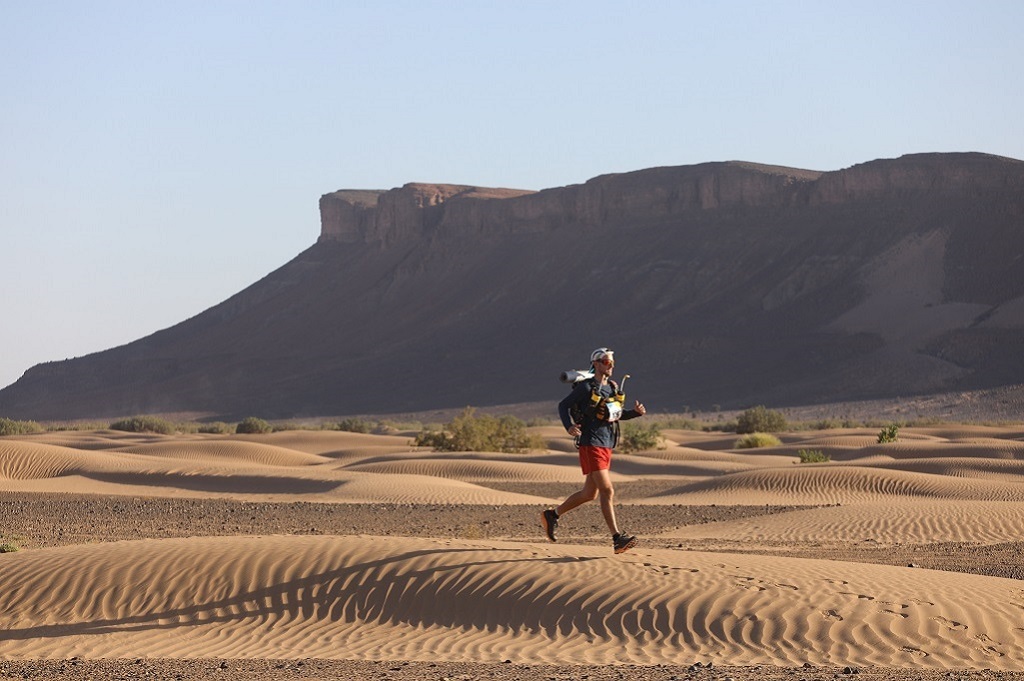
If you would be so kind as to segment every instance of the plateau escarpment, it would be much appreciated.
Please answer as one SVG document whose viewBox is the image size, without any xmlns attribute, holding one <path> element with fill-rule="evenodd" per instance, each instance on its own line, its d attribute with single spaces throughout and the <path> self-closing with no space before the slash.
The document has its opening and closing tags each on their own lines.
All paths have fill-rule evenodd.
<svg viewBox="0 0 1024 681">
<path fill-rule="evenodd" d="M 920 154 L 825 173 L 737 162 L 661 168 L 598 177 L 578 185 L 535 191 L 415 183 L 387 191 L 344 190 L 321 197 L 321 237 L 315 245 L 263 280 L 190 320 L 118 349 L 34 368 L 0 394 L 0 414 L 30 418 L 66 418 L 150 412 L 198 412 L 230 417 L 255 413 L 269 417 L 400 412 L 435 408 L 556 400 L 564 390 L 553 378 L 563 369 L 582 364 L 594 345 L 616 346 L 633 391 L 659 410 L 771 403 L 775 406 L 1024 384 L 1024 162 L 981 154 Z"/>
</svg>

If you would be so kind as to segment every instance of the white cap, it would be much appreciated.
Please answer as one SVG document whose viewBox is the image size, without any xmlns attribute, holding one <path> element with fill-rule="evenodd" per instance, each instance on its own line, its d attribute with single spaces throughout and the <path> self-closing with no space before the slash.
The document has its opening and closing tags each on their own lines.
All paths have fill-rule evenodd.
<svg viewBox="0 0 1024 681">
<path fill-rule="evenodd" d="M 614 351 L 606 347 L 602 347 L 593 351 L 590 358 L 590 362 L 593 363 L 605 356 L 608 356 L 609 358 L 613 358 Z"/>
</svg>

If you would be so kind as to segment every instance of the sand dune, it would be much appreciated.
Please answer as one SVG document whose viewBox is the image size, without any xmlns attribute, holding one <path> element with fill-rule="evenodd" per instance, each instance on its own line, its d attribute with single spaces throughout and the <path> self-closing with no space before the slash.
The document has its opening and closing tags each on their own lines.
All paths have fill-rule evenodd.
<svg viewBox="0 0 1024 681">
<path fill-rule="evenodd" d="M 348 478 L 327 500 L 342 502 L 406 504 L 476 504 L 489 505 L 526 504 L 549 504 L 550 500 L 542 497 L 501 491 L 459 480 L 421 475 L 394 474 L 352 473 Z"/>
<path fill-rule="evenodd" d="M 818 464 L 783 468 L 770 468 L 724 475 L 716 478 L 686 485 L 645 501 L 649 503 L 680 503 L 785 504 L 789 503 L 816 504 L 879 502 L 895 498 L 942 498 L 952 500 L 989 500 L 1024 502 L 1024 485 L 1008 484 L 996 480 L 951 478 L 923 473 L 848 465 Z"/>
<path fill-rule="evenodd" d="M 875 462 L 870 465 L 874 468 L 910 471 L 950 477 L 980 478 L 1003 482 L 1024 482 L 1024 460 L 995 458 L 991 459 L 975 456 L 966 458 L 948 457 L 911 459 L 904 459 L 888 462 Z"/>
<path fill-rule="evenodd" d="M 9 440 L 0 440 L 0 480 L 18 480 L 50 478 L 65 474 L 82 466 L 88 455 L 77 450 L 53 445 L 30 443 L 21 443 Z"/>
<path fill-rule="evenodd" d="M 277 446 L 245 441 L 215 440 L 214 441 L 164 442 L 115 448 L 106 451 L 134 454 L 177 461 L 210 462 L 218 464 L 228 463 L 234 467 L 251 465 L 277 467 L 293 467 L 317 465 L 330 461 L 325 457 Z"/>
<path fill-rule="evenodd" d="M 550 464 L 534 464 L 528 466 L 514 462 L 431 459 L 421 459 L 364 463 L 348 466 L 346 470 L 387 474 L 411 474 L 463 480 L 536 481 L 578 482 L 581 476 L 570 467 Z M 619 480 L 624 476 L 616 474 Z"/>
<path fill-rule="evenodd" d="M 1024 669 L 1023 588 L 1014 580 L 919 570 L 907 581 L 907 569 L 814 560 L 651 550 L 615 558 L 594 549 L 498 542 L 443 541 L 405 538 L 272 536 L 130 542 L 0 555 L 0 625 L 7 634 L 0 642 L 0 655 L 16 657 L 117 656 L 130 649 L 134 656 L 480 660 L 567 664 L 663 663 L 695 657 L 738 664 L 836 664 L 941 667 L 968 665 L 1014 670 Z"/>
<path fill-rule="evenodd" d="M 11 439 L 0 439 L 0 479 L 5 481 L 4 488 L 12 491 L 93 493 L 100 494 L 136 494 L 162 496 L 181 494 L 189 496 L 217 495 L 232 498 L 279 500 L 299 497 L 314 501 L 365 503 L 468 503 L 491 504 L 548 503 L 546 498 L 505 492 L 459 481 L 460 465 L 457 461 L 446 462 L 436 476 L 410 475 L 387 467 L 401 468 L 405 452 L 390 464 L 380 464 L 387 474 L 336 469 L 333 458 L 250 441 L 183 439 L 179 444 L 165 437 L 153 443 L 85 450 Z M 564 467 L 547 466 L 546 473 L 534 477 L 541 480 L 562 480 L 567 476 Z M 374 457 L 387 450 L 387 446 L 373 450 Z M 335 438 L 335 443 L 352 441 L 346 436 Z M 504 467 L 513 480 L 515 467 Z M 501 469 L 490 474 L 491 479 L 500 478 Z M 488 466 L 487 462 L 478 462 L 477 468 Z"/>
<path fill-rule="evenodd" d="M 894 500 L 886 504 L 861 504 L 794 510 L 782 514 L 684 527 L 661 535 L 663 537 L 755 542 L 832 542 L 888 544 L 919 544 L 939 542 L 965 542 L 988 544 L 1021 540 L 1024 524 L 1024 504 L 1017 502 L 977 501 Z"/>
<path fill-rule="evenodd" d="M 471 526 L 458 523 L 459 510 L 439 527 L 440 538 L 394 536 L 322 536 L 246 535 L 77 544 L 0 555 L 0 659 L 153 657 L 316 658 L 350 660 L 503 661 L 525 664 L 670 664 L 697 659 L 732 665 L 851 665 L 879 667 L 1024 670 L 1024 581 L 828 559 L 765 555 L 789 545 L 805 553 L 845 546 L 900 547 L 956 542 L 976 547 L 1018 541 L 1024 536 L 1024 431 L 1018 428 L 952 427 L 901 430 L 899 443 L 880 444 L 871 429 L 785 433 L 782 445 L 759 450 L 735 449 L 735 434 L 667 431 L 664 448 L 614 456 L 613 481 L 630 487 L 630 520 L 657 515 L 664 530 L 627 554 L 615 557 L 602 539 L 597 545 L 542 544 L 535 514 L 583 481 L 571 443 L 556 426 L 536 429 L 551 445 L 544 451 L 515 454 L 480 452 L 443 453 L 410 446 L 410 437 L 321 431 L 276 433 L 264 436 L 142 435 L 104 431 L 0 438 L 0 491 L 47 495 L 69 492 L 101 496 L 221 498 L 253 504 L 303 501 L 330 507 L 309 523 L 329 531 L 363 531 L 345 520 L 346 508 L 409 514 L 409 523 L 422 528 L 425 509 L 471 507 L 500 515 L 504 506 L 520 505 L 499 535 L 487 535 L 480 514 Z M 602 530 L 597 504 L 568 519 L 564 536 L 582 541 Z M 702 523 L 700 510 L 686 514 L 696 525 L 673 520 L 681 507 L 782 506 L 713 516 L 735 520 Z M 817 449 L 833 457 L 830 463 L 798 464 L 799 449 Z M 671 550 L 690 541 L 700 548 L 727 546 L 757 554 Z M 245 527 L 260 521 L 254 509 Z"/>
</svg>

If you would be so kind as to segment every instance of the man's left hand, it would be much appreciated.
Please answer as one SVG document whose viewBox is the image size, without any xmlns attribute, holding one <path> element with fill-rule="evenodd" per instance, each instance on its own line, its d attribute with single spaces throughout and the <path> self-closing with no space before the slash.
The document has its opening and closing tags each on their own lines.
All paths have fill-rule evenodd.
<svg viewBox="0 0 1024 681">
<path fill-rule="evenodd" d="M 646 415 L 646 409 L 644 405 L 637 400 L 635 403 L 635 411 L 641 416 Z"/>
</svg>

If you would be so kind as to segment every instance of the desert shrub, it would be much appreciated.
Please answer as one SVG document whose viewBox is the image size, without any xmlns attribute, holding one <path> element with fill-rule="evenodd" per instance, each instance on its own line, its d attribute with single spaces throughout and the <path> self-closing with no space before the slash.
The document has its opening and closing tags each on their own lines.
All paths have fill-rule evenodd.
<svg viewBox="0 0 1024 681">
<path fill-rule="evenodd" d="M 270 423 L 260 418 L 250 416 L 242 420 L 236 427 L 235 432 L 239 434 L 263 434 L 272 432 L 273 428 Z"/>
<path fill-rule="evenodd" d="M 898 439 L 898 432 L 900 428 L 900 424 L 892 423 L 882 428 L 879 433 L 877 441 L 881 444 L 884 443 L 895 443 Z"/>
<path fill-rule="evenodd" d="M 701 430 L 707 432 L 725 432 L 734 433 L 738 432 L 737 427 L 737 421 L 720 421 L 722 422 L 713 423 L 702 426 Z"/>
<path fill-rule="evenodd" d="M 756 432 L 747 434 L 743 437 L 735 441 L 735 448 L 756 448 L 777 446 L 781 444 L 781 440 L 775 436 L 767 433 Z"/>
<path fill-rule="evenodd" d="M 630 421 L 621 423 L 621 431 L 618 446 L 625 453 L 663 448 L 661 437 L 661 429 L 658 423 L 649 423 L 644 425 Z"/>
<path fill-rule="evenodd" d="M 33 433 L 43 432 L 44 428 L 39 423 L 32 421 L 18 421 L 7 418 L 0 418 L 0 436 L 11 435 L 23 435 Z"/>
<path fill-rule="evenodd" d="M 359 418 L 346 418 L 337 423 L 336 429 L 341 431 L 368 434 L 374 432 L 376 426 L 372 422 Z"/>
<path fill-rule="evenodd" d="M 488 415 L 477 415 L 475 408 L 467 407 L 441 430 L 424 430 L 417 435 L 414 441 L 415 446 L 430 446 L 441 451 L 480 451 L 521 452 L 537 448 L 543 448 L 543 443 L 539 437 L 533 436 L 528 432 L 524 422 L 512 416 L 497 417 Z"/>
<path fill-rule="evenodd" d="M 233 428 L 229 424 L 217 421 L 219 422 L 203 423 L 198 425 L 197 432 L 207 434 L 229 434 L 233 432 Z"/>
<path fill-rule="evenodd" d="M 0 544 L 0 553 L 11 553 L 16 552 L 20 550 L 18 546 L 12 543 L 4 542 Z"/>
<path fill-rule="evenodd" d="M 830 461 L 830 456 L 825 454 L 819 450 L 808 450 L 802 449 L 797 452 L 800 459 L 800 463 L 821 463 Z"/>
<path fill-rule="evenodd" d="M 325 423 L 323 429 L 366 434 L 384 435 L 393 433 L 401 428 L 391 423 L 381 420 L 369 420 L 361 418 L 347 418 L 340 421 Z M 416 431 L 424 429 L 418 423 L 415 427 L 405 428 L 405 430 L 411 430 Z"/>
<path fill-rule="evenodd" d="M 109 428 L 109 422 L 97 422 L 76 421 L 72 422 L 48 422 L 45 429 L 50 432 L 65 432 L 84 431 L 101 430 Z"/>
<path fill-rule="evenodd" d="M 771 433 L 786 430 L 787 422 L 783 414 L 777 411 L 766 409 L 763 405 L 758 406 L 748 409 L 738 415 L 736 432 L 740 434 L 749 433 Z"/>
<path fill-rule="evenodd" d="M 137 433 L 148 432 L 162 434 L 172 434 L 176 431 L 174 424 L 162 418 L 151 416 L 136 416 L 129 418 L 120 420 L 110 424 L 109 429 Z"/>
<path fill-rule="evenodd" d="M 810 422 L 806 424 L 806 429 L 813 430 L 824 430 L 837 429 L 842 427 L 842 422 L 837 419 L 831 418 L 824 418 L 819 420 Z"/>
<path fill-rule="evenodd" d="M 428 428 L 421 431 L 417 434 L 412 445 L 419 447 L 432 447 L 440 451 L 450 451 L 448 442 L 449 436 L 444 430 L 432 429 Z"/>
</svg>

